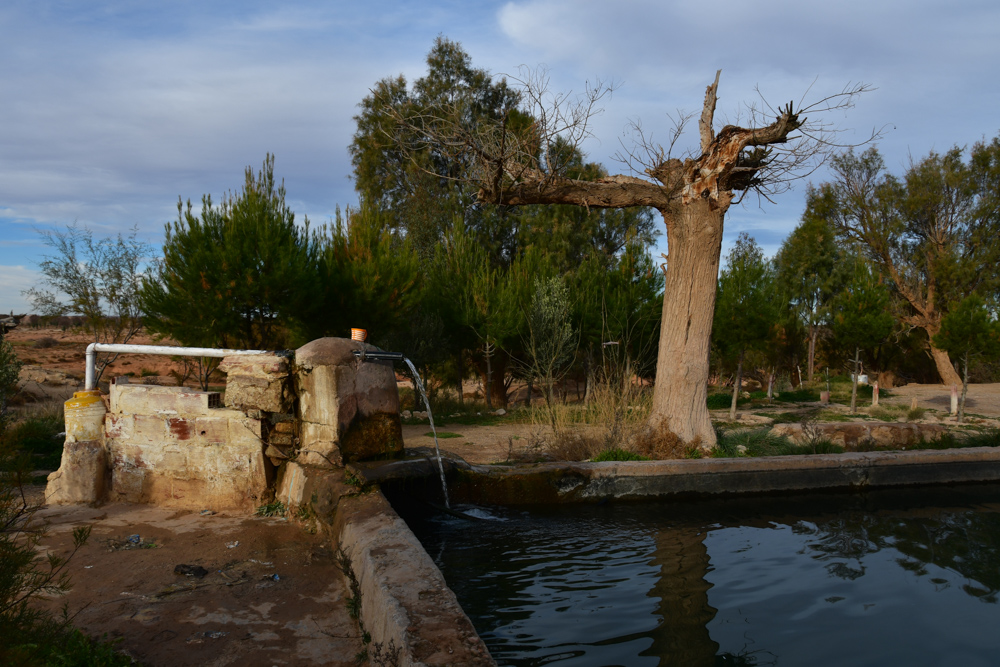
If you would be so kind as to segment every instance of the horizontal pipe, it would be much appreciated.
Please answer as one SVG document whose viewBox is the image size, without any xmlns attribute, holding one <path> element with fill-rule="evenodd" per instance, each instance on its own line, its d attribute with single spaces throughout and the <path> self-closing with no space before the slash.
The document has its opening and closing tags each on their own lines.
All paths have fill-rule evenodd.
<svg viewBox="0 0 1000 667">
<path fill-rule="evenodd" d="M 86 353 L 85 390 L 93 390 L 95 386 L 95 358 L 97 352 L 132 353 L 156 355 L 204 357 L 220 358 L 228 356 L 235 356 L 269 354 L 274 351 L 262 350 L 244 350 L 146 345 L 92 343 L 87 346 Z"/>
<path fill-rule="evenodd" d="M 404 357 L 403 353 L 374 350 L 352 350 L 353 354 L 361 360 L 378 361 L 403 361 Z"/>
</svg>

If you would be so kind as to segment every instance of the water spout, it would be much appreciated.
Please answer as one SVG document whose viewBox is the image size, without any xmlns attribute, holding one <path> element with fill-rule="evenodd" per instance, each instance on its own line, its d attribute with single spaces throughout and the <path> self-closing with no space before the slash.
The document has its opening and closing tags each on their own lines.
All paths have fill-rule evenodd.
<svg viewBox="0 0 1000 667">
<path fill-rule="evenodd" d="M 409 368 L 418 390 L 423 400 L 428 416 L 433 435 L 439 473 L 441 482 L 445 508 L 450 509 L 450 505 L 442 459 L 432 413 L 428 398 L 421 379 L 414 365 L 409 359 L 404 357 L 401 353 L 376 350 L 359 349 L 352 352 L 360 361 L 403 361 Z"/>
<path fill-rule="evenodd" d="M 418 390 L 422 398 L 426 408 L 433 436 L 444 500 L 444 504 L 447 509 L 450 509 L 450 505 L 443 466 L 442 459 L 432 413 L 428 398 L 421 379 L 413 363 L 407 358 L 403 358 L 403 360 L 409 368 L 415 381 Z"/>
</svg>

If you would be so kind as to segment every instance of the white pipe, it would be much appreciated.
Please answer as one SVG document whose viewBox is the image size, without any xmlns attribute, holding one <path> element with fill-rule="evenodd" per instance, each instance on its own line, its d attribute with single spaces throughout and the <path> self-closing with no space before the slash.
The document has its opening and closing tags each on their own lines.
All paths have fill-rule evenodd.
<svg viewBox="0 0 1000 667">
<path fill-rule="evenodd" d="M 266 350 L 244 350 L 144 345 L 90 343 L 86 349 L 86 363 L 85 390 L 93 390 L 95 386 L 95 360 L 96 352 L 130 353 L 158 355 L 208 357 L 219 358 L 229 356 L 267 354 L 274 352 Z"/>
</svg>

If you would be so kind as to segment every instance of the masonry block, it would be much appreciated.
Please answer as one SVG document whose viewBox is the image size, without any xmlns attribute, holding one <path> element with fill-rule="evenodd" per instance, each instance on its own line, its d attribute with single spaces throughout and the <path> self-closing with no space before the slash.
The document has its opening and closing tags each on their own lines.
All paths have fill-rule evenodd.
<svg viewBox="0 0 1000 667">
<path fill-rule="evenodd" d="M 264 354 L 226 357 L 218 367 L 227 374 L 225 401 L 227 406 L 247 410 L 252 409 L 275 413 L 287 413 L 292 409 L 295 397 L 293 393 L 290 378 L 288 358 L 277 354 Z"/>
<path fill-rule="evenodd" d="M 112 384 L 110 388 L 110 412 L 116 414 L 151 414 L 208 415 L 222 406 L 219 392 L 206 392 L 183 387 L 171 387 L 135 384 Z"/>
</svg>

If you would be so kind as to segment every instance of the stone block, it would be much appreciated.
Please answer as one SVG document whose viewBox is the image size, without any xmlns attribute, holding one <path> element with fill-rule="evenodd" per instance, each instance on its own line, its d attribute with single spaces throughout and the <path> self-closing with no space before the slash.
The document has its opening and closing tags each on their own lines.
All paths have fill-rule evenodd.
<svg viewBox="0 0 1000 667">
<path fill-rule="evenodd" d="M 171 387 L 151 385 L 127 384 L 112 384 L 110 388 L 110 412 L 117 414 L 174 414 L 187 416 L 200 415 L 208 415 L 217 408 L 222 406 L 219 392 L 208 392 L 181 387 Z"/>
<path fill-rule="evenodd" d="M 67 441 L 64 445 L 60 468 L 49 475 L 46 490 L 46 502 L 50 504 L 93 503 L 101 501 L 105 497 L 107 468 L 107 456 L 103 441 Z"/>
<path fill-rule="evenodd" d="M 278 413 L 288 413 L 295 402 L 289 375 L 289 361 L 287 357 L 271 354 L 266 355 L 238 356 L 226 357 L 220 365 L 220 369 L 227 373 L 225 402 L 227 406 L 248 410 L 252 409 Z"/>
<path fill-rule="evenodd" d="M 202 440 L 194 443 L 189 441 L 136 443 L 112 441 L 108 444 L 112 468 L 110 499 L 117 502 L 150 503 L 164 506 L 191 509 L 227 509 L 250 510 L 258 506 L 266 491 L 267 483 L 263 454 L 260 442 L 212 444 Z"/>
<path fill-rule="evenodd" d="M 339 451 L 341 460 L 348 461 L 397 456 L 402 452 L 402 442 L 397 385 L 391 362 L 361 362 L 352 352 L 362 348 L 362 343 L 345 339 L 326 338 L 314 341 L 296 351 L 296 383 L 301 421 L 301 445 L 299 461 L 314 465 L 331 464 L 334 447 Z"/>
</svg>

